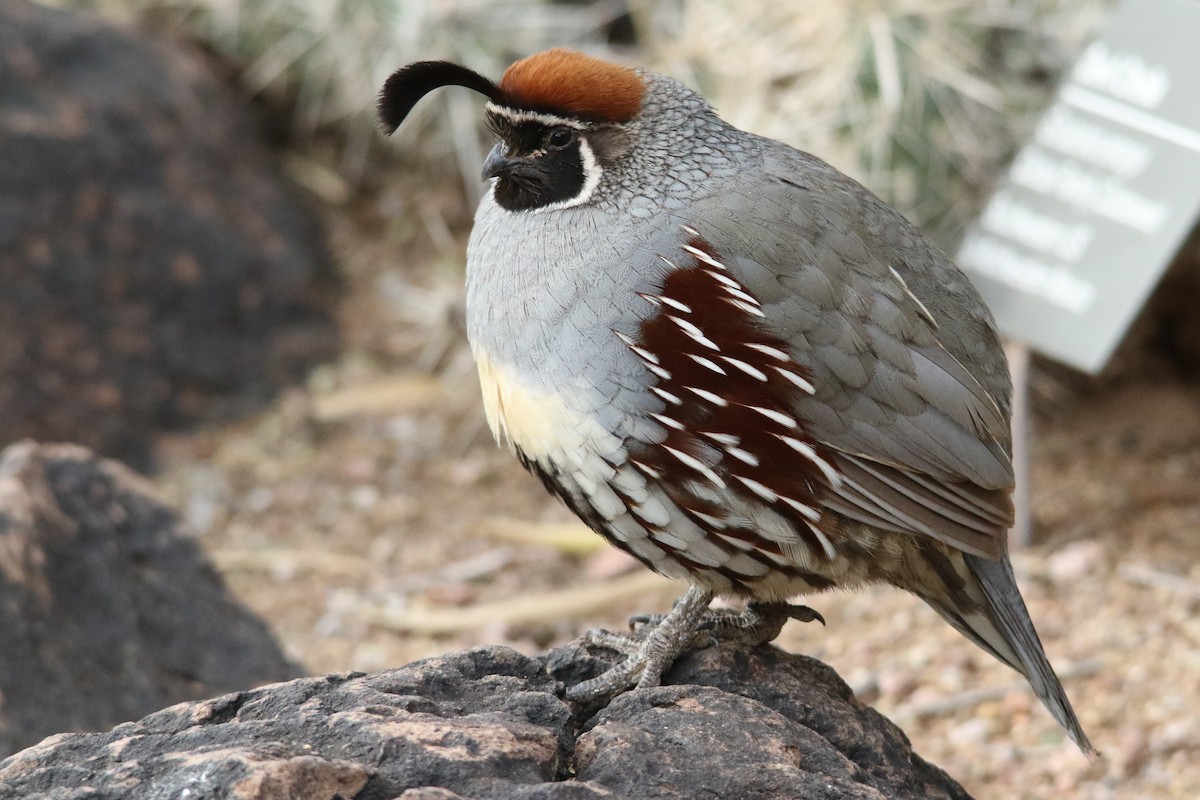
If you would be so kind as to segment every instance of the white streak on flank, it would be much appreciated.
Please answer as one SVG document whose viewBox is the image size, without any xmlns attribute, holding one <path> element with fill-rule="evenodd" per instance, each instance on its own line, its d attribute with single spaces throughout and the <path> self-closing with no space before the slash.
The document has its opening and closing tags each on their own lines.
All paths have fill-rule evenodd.
<svg viewBox="0 0 1200 800">
<path fill-rule="evenodd" d="M 753 349 L 784 362 L 791 361 L 790 356 L 784 351 L 766 344 L 756 343 L 746 343 L 746 346 Z"/>
<path fill-rule="evenodd" d="M 776 434 L 784 443 L 811 461 L 820 471 L 834 489 L 839 489 L 842 485 L 842 477 L 830 463 L 819 456 L 814 447 L 792 437 Z"/>
<path fill-rule="evenodd" d="M 918 307 L 918 311 L 927 322 L 932 326 L 935 331 L 939 329 L 937 322 L 920 299 L 915 296 L 899 272 L 893 267 L 889 265 L 889 270 L 891 274 L 910 299 L 914 301 Z"/>
<path fill-rule="evenodd" d="M 747 451 L 734 446 L 731 446 L 724 449 L 729 455 L 747 464 L 752 467 L 757 467 L 760 463 L 759 459 Z"/>
<path fill-rule="evenodd" d="M 817 510 L 810 506 L 786 496 L 781 496 L 781 500 L 799 513 L 809 521 L 815 523 L 820 521 L 821 515 Z"/>
<path fill-rule="evenodd" d="M 651 417 L 667 427 L 682 431 L 685 430 L 685 426 L 679 421 L 661 414 L 650 414 Z"/>
<path fill-rule="evenodd" d="M 658 255 L 657 257 L 668 266 L 673 270 L 678 269 L 677 265 L 669 259 L 662 255 Z"/>
<path fill-rule="evenodd" d="M 735 475 L 734 477 L 762 499 L 769 503 L 774 503 L 779 499 L 779 495 L 758 481 L 739 475 Z"/>
<path fill-rule="evenodd" d="M 634 345 L 630 345 L 631 350 L 649 364 L 658 365 L 660 362 L 659 358 L 654 354 L 644 348 Z"/>
<path fill-rule="evenodd" d="M 779 367 L 773 368 L 785 378 L 794 384 L 803 391 L 810 395 L 815 394 L 815 388 L 811 383 L 792 371 Z"/>
<path fill-rule="evenodd" d="M 796 420 L 787 414 L 767 408 L 758 406 L 748 405 L 747 407 L 789 429 L 796 428 L 798 424 Z"/>
<path fill-rule="evenodd" d="M 661 473 L 643 462 L 631 459 L 631 463 L 638 469 L 648 476 L 656 480 L 662 477 Z"/>
<path fill-rule="evenodd" d="M 614 331 L 615 335 L 630 349 L 648 363 L 658 365 L 660 362 L 659 358 L 649 351 L 637 345 L 634 339 L 627 335 L 619 331 Z"/>
<path fill-rule="evenodd" d="M 752 543 L 739 538 L 716 531 L 715 534 L 728 544 L 740 551 L 746 553 L 758 550 Z"/>
<path fill-rule="evenodd" d="M 692 308 L 685 304 L 679 301 L 661 294 L 658 298 L 662 303 L 684 313 L 692 313 Z"/>
<path fill-rule="evenodd" d="M 696 247 L 690 245 L 686 245 L 682 248 L 687 252 L 693 255 L 696 259 L 717 269 L 726 270 L 725 266 L 708 254 Z"/>
<path fill-rule="evenodd" d="M 713 361 L 705 357 L 693 354 L 688 354 L 689 357 L 699 364 L 721 375 L 727 375 L 726 371 Z"/>
<path fill-rule="evenodd" d="M 757 555 L 767 558 L 776 563 L 783 566 L 794 565 L 792 559 L 786 554 L 780 553 L 776 553 L 772 551 L 758 548 L 754 548 Z"/>
<path fill-rule="evenodd" d="M 760 381 L 766 382 L 768 379 L 767 375 L 760 370 L 744 361 L 727 356 L 721 356 L 722 360 Z"/>
<path fill-rule="evenodd" d="M 731 298 L 721 298 L 747 313 L 761 318 L 765 318 L 765 315 L 757 307 L 743 301 Z"/>
<path fill-rule="evenodd" d="M 693 509 L 688 509 L 688 512 L 711 527 L 718 530 L 726 528 L 726 522 L 724 519 L 700 512 Z"/>
<path fill-rule="evenodd" d="M 648 370 L 664 381 L 670 381 L 673 375 L 667 370 L 654 364 L 647 363 L 646 366 Z"/>
<path fill-rule="evenodd" d="M 661 398 L 669 403 L 676 405 L 682 405 L 682 400 L 677 396 L 669 392 L 658 387 L 652 387 L 651 390 Z"/>
<path fill-rule="evenodd" d="M 821 545 L 823 550 L 828 558 L 831 560 L 837 559 L 838 555 L 832 544 L 823 531 L 811 523 L 808 527 L 816 536 Z"/>
<path fill-rule="evenodd" d="M 676 457 L 680 462 L 705 476 L 715 485 L 721 489 L 725 489 L 725 484 L 717 474 L 707 466 L 693 456 L 671 447 L 663 445 L 664 449 Z"/>
<path fill-rule="evenodd" d="M 668 318 L 674 322 L 688 335 L 694 340 L 708 348 L 719 352 L 719 347 L 704 335 L 700 328 L 688 321 L 673 315 L 668 315 Z"/>
<path fill-rule="evenodd" d="M 734 296 L 751 304 L 757 307 L 761 305 L 756 298 L 739 288 L 731 286 L 727 286 L 726 291 Z"/>
<path fill-rule="evenodd" d="M 740 284 L 731 278 L 720 273 L 709 270 L 705 270 L 705 273 L 724 285 L 728 289 L 736 289 L 740 290 Z"/>
<path fill-rule="evenodd" d="M 726 446 L 735 447 L 740 443 L 740 437 L 732 434 L 711 432 L 702 432 L 702 435 Z"/>
<path fill-rule="evenodd" d="M 655 354 L 648 350 L 637 345 L 633 339 L 627 335 L 619 331 L 613 331 L 615 335 L 634 353 L 637 355 L 645 362 L 648 369 L 663 380 L 671 380 L 671 373 L 659 366 L 660 360 Z"/>
<path fill-rule="evenodd" d="M 700 236 L 699 232 L 694 228 L 690 226 L 686 225 L 682 225 L 681 227 L 684 232 L 691 236 L 696 237 Z"/>
<path fill-rule="evenodd" d="M 719 407 L 724 407 L 728 405 L 727 400 L 712 392 L 694 387 L 685 387 L 685 388 L 706 400 Z"/>
<path fill-rule="evenodd" d="M 656 296 L 641 292 L 637 292 L 638 296 L 655 306 L 660 306 L 661 304 L 657 296 Z"/>
</svg>

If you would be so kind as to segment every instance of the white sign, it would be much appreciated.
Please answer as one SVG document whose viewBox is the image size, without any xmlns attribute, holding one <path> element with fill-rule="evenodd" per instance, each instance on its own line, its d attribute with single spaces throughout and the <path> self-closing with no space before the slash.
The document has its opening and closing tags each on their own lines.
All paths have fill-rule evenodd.
<svg viewBox="0 0 1200 800">
<path fill-rule="evenodd" d="M 957 254 L 957 261 L 979 288 L 1005 334 L 1051 356 L 1090 372 L 1102 368 L 1200 214 L 1200 3 L 1196 0 L 1124 0 L 1111 21 L 1108 35 L 1088 47 L 984 211 Z"/>
</svg>

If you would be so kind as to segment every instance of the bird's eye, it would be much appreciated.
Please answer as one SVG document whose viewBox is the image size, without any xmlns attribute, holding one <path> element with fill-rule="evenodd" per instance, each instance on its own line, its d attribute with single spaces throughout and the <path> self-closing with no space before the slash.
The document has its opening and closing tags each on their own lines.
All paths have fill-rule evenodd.
<svg viewBox="0 0 1200 800">
<path fill-rule="evenodd" d="M 546 135 L 546 145 L 550 148 L 557 149 L 561 149 L 571 144 L 575 137 L 575 133 L 572 129 L 565 127 L 555 127 Z"/>
</svg>

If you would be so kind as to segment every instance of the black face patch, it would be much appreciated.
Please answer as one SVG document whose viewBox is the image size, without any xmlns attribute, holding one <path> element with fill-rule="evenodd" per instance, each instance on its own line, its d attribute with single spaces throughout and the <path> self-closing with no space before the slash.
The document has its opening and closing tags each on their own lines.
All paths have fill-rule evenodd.
<svg viewBox="0 0 1200 800">
<path fill-rule="evenodd" d="M 588 178 L 581 143 L 586 132 L 574 127 L 531 120 L 514 120 L 498 114 L 487 114 L 488 126 L 502 142 L 506 164 L 498 176 L 493 195 L 499 205 L 509 211 L 526 211 L 568 201 L 579 196 L 584 190 Z"/>
<path fill-rule="evenodd" d="M 498 178 L 494 192 L 495 200 L 501 207 L 511 211 L 530 210 L 570 200 L 579 196 L 585 187 L 586 176 L 578 142 L 567 150 L 541 155 L 514 166 L 512 170 Z"/>
</svg>

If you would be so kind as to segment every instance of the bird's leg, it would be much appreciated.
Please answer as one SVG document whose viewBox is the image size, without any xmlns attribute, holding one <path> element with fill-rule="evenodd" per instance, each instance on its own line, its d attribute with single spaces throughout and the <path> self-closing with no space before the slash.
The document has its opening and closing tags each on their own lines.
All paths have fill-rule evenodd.
<svg viewBox="0 0 1200 800">
<path fill-rule="evenodd" d="M 749 603 L 744 610 L 730 609 L 706 609 L 697 630 L 719 639 L 733 640 L 754 646 L 772 641 L 777 638 L 788 618 L 804 622 L 819 621 L 824 625 L 825 621 L 821 614 L 810 607 L 780 602 L 768 603 Z M 664 618 L 660 615 L 637 615 L 631 618 L 631 624 L 657 624 Z"/>
<path fill-rule="evenodd" d="M 565 696 L 569 701 L 586 703 L 617 694 L 636 683 L 637 688 L 647 688 L 659 685 L 662 673 L 669 669 L 678 656 L 694 645 L 696 631 L 714 596 L 712 592 L 692 586 L 685 594 L 640 643 L 633 639 L 604 632 L 589 635 L 590 640 L 628 654 L 626 660 L 598 676 L 568 689 Z"/>
</svg>

